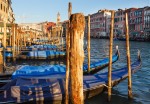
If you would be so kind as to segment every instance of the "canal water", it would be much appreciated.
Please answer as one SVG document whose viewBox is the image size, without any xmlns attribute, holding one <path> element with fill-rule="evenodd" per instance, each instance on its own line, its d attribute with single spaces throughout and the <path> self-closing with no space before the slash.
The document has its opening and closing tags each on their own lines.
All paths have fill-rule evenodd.
<svg viewBox="0 0 150 104">
<path fill-rule="evenodd" d="M 107 93 L 104 93 L 87 100 L 86 99 L 86 104 L 150 104 L 150 43 L 146 42 L 136 42 L 131 41 L 130 44 L 131 62 L 131 63 L 137 60 L 137 51 L 138 49 L 141 51 L 142 65 L 141 69 L 134 74 L 132 76 L 132 86 L 133 96 L 133 100 L 128 101 L 128 83 L 127 79 L 120 83 L 120 84 L 113 88 L 112 93 L 112 97 L 111 102 L 108 103 L 107 100 Z M 107 57 L 109 53 L 109 40 L 96 39 L 92 39 L 91 42 L 91 61 L 96 61 L 97 59 Z M 113 52 L 115 52 L 115 46 L 118 45 L 120 52 L 120 58 L 117 62 L 113 64 L 113 69 L 117 69 L 122 67 L 126 65 L 127 61 L 126 56 L 126 45 L 125 41 L 116 41 L 118 40 L 114 41 Z M 102 71 L 104 71 L 108 70 L 108 68 L 106 68 Z"/>
<path fill-rule="evenodd" d="M 148 42 L 136 42 L 131 41 L 130 44 L 131 62 L 131 63 L 137 60 L 137 50 L 139 49 L 141 52 L 142 61 L 142 65 L 141 69 L 134 74 L 132 76 L 132 86 L 133 96 L 133 100 L 128 100 L 128 83 L 127 79 L 120 83 L 120 84 L 113 88 L 112 93 L 112 97 L 111 102 L 107 102 L 107 93 L 104 93 L 96 96 L 85 101 L 86 104 L 150 104 L 150 43 Z M 93 62 L 103 58 L 108 57 L 109 53 L 109 40 L 105 39 L 91 39 L 91 62 Z M 113 49 L 113 53 L 115 53 L 115 47 L 118 45 L 120 53 L 120 59 L 112 65 L 114 71 L 115 68 L 116 69 L 121 68 L 125 66 L 127 62 L 126 55 L 126 46 L 125 41 L 116 41 L 118 40 L 114 41 Z M 57 64 L 65 64 L 65 62 L 63 61 L 20 61 L 15 64 L 20 65 L 27 65 L 25 64 L 34 65 L 38 65 Z M 87 53 L 85 53 L 85 63 L 87 63 Z M 105 69 L 100 72 L 103 72 L 109 70 L 106 67 Z M 7 63 L 8 66 L 12 67 L 12 65 L 11 63 Z"/>
</svg>

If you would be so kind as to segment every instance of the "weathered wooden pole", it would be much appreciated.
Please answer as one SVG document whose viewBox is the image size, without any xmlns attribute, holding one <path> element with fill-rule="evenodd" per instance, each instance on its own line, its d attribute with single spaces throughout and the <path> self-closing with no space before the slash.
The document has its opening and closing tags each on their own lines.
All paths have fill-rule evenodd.
<svg viewBox="0 0 150 104">
<path fill-rule="evenodd" d="M 11 40 L 12 42 L 12 36 L 11 29 L 9 29 L 9 36 L 10 34 L 9 39 L 9 46 L 12 46 L 11 42 L 12 44 Z"/>
<path fill-rule="evenodd" d="M 16 33 L 17 41 L 17 56 L 19 53 L 19 49 L 20 45 L 19 47 L 20 43 L 19 45 L 20 35 L 19 30 L 17 25 L 16 29 L 17 29 Z"/>
<path fill-rule="evenodd" d="M 113 36 L 114 22 L 114 11 L 111 11 L 111 21 L 110 34 L 110 40 L 109 53 L 109 61 L 108 74 L 108 101 L 112 100 L 111 99 L 111 92 L 112 88 L 111 90 L 112 86 L 112 72 L 111 74 L 112 68 L 112 60 L 113 46 Z"/>
<path fill-rule="evenodd" d="M 3 22 L 4 26 L 4 30 L 3 39 L 3 67 L 4 65 L 3 69 L 5 69 L 2 71 L 5 71 L 6 63 L 6 57 L 5 53 L 6 49 L 6 42 L 7 32 L 6 21 L 8 20 L 4 20 L 4 24 Z"/>
<path fill-rule="evenodd" d="M 12 52 L 13 50 L 12 54 L 13 58 L 13 62 L 17 61 L 16 60 L 15 55 L 16 48 L 15 50 L 15 43 L 16 39 L 15 41 L 16 37 L 15 32 L 16 34 L 15 30 L 17 29 L 15 29 L 16 27 L 14 23 L 12 26 Z"/>
<path fill-rule="evenodd" d="M 83 14 L 79 13 L 71 15 L 70 20 L 70 71 L 71 85 L 70 83 L 71 87 L 71 103 L 74 104 L 82 104 L 84 103 L 83 90 L 83 70 L 84 54 L 83 46 L 84 34 L 85 22 L 85 18 Z"/>
<path fill-rule="evenodd" d="M 50 32 L 48 30 L 48 40 L 50 40 Z"/>
<path fill-rule="evenodd" d="M 17 25 L 15 25 L 15 38 L 16 36 L 15 43 L 15 48 L 16 46 L 15 51 L 16 52 L 15 55 L 16 58 L 18 47 L 18 36 Z"/>
<path fill-rule="evenodd" d="M 25 47 L 25 33 L 23 33 L 23 44 Z"/>
<path fill-rule="evenodd" d="M 65 86 L 65 104 L 69 104 L 69 75 L 70 71 L 69 73 L 70 65 L 69 60 L 70 46 L 70 28 L 69 30 L 70 26 L 70 18 L 72 11 L 72 4 L 73 3 L 69 2 L 68 7 L 68 23 L 66 31 L 66 50 L 67 56 L 66 69 L 66 76 L 65 83 L 66 81 Z"/>
<path fill-rule="evenodd" d="M 16 33 L 16 57 L 18 54 L 18 37 L 19 39 L 18 35 L 18 31 L 14 32 Z M 15 30 L 17 28 L 16 26 Z"/>
<path fill-rule="evenodd" d="M 63 52 L 63 27 L 61 27 L 61 44 L 62 48 L 61 46 L 62 49 L 61 49 Z"/>
<path fill-rule="evenodd" d="M 88 15 L 88 73 L 90 73 L 90 15 Z"/>
<path fill-rule="evenodd" d="M 20 43 L 19 54 L 21 49 L 22 49 L 23 43 L 23 35 L 21 30 L 21 33 L 19 34 L 20 36 L 20 38 L 19 41 L 20 39 Z"/>
<path fill-rule="evenodd" d="M 29 46 L 31 46 L 31 43 L 32 33 L 30 28 L 30 35 Z M 42 38 L 43 38 L 43 37 L 42 36 Z"/>
<path fill-rule="evenodd" d="M 130 55 L 130 50 L 129 37 L 129 33 L 128 20 L 128 15 L 126 11 L 125 16 L 125 21 L 126 35 L 126 51 L 127 59 L 128 73 L 128 97 L 129 99 L 133 98 L 132 93 L 132 86 L 131 73 L 131 68 Z"/>
</svg>

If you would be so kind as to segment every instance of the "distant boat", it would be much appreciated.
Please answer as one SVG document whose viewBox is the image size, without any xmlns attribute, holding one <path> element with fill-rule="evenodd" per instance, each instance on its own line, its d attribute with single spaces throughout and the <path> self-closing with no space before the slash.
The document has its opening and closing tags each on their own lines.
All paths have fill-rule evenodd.
<svg viewBox="0 0 150 104">
<path fill-rule="evenodd" d="M 122 41 L 126 41 L 126 38 L 124 37 L 117 37 L 118 40 Z"/>
<path fill-rule="evenodd" d="M 51 50 L 47 50 L 43 51 L 37 50 L 38 51 L 34 51 L 22 52 L 18 57 L 18 59 L 37 59 L 35 60 L 40 59 L 54 59 L 62 57 L 65 57 L 66 56 L 66 52 L 58 51 Z"/>
<path fill-rule="evenodd" d="M 58 46 L 49 44 L 44 44 L 46 45 L 35 45 L 27 46 L 21 49 L 21 51 L 27 51 L 40 50 L 57 50 L 58 48 Z"/>
<path fill-rule="evenodd" d="M 42 51 L 38 50 L 40 51 L 25 51 L 20 54 L 15 58 L 20 59 L 27 59 L 25 60 L 32 59 L 37 59 L 35 60 L 42 59 L 53 59 L 62 58 L 66 56 L 66 52 L 58 51 L 50 50 Z M 6 52 L 5 55 L 7 59 L 11 59 L 13 57 L 12 52 Z"/>
<path fill-rule="evenodd" d="M 16 58 L 19 59 L 54 59 L 64 57 L 66 54 L 66 52 L 65 52 L 60 49 L 57 49 L 59 48 L 55 45 L 31 45 L 33 46 L 29 46 L 22 48 L 24 49 L 20 49 L 20 53 L 21 52 Z M 11 59 L 13 56 L 12 51 L 12 47 L 8 47 L 7 46 L 5 55 L 7 59 Z"/>
<path fill-rule="evenodd" d="M 113 38 L 114 41 L 118 41 L 118 38 Z"/>
<path fill-rule="evenodd" d="M 42 76 L 33 77 L 29 77 L 23 76 L 25 77 L 20 77 L 11 81 L 11 82 L 7 84 L 0 89 L 1 90 L 0 97 L 0 103 L 31 103 L 50 102 L 53 104 L 57 103 L 60 104 L 65 100 L 65 74 L 60 75 L 54 74 L 56 75 Z M 101 93 L 107 89 L 108 77 L 108 72 L 103 72 L 105 73 L 99 73 L 99 74 L 83 76 L 84 99 L 89 98 Z M 128 69 L 127 67 L 123 67 L 125 68 L 117 69 L 112 71 L 112 86 L 114 86 L 116 85 L 128 77 Z M 132 64 L 131 66 L 131 70 L 132 74 L 138 70 L 141 66 L 141 60 L 139 55 L 137 61 Z"/>
</svg>

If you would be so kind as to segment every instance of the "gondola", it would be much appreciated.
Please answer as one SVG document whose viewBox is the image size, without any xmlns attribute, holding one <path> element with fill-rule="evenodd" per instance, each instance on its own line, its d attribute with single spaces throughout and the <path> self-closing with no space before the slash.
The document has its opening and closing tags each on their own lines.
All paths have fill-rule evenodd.
<svg viewBox="0 0 150 104">
<path fill-rule="evenodd" d="M 54 45 L 50 45 L 46 44 L 48 45 L 37 45 L 27 46 L 23 48 L 20 48 L 19 50 L 20 54 L 15 58 L 20 59 L 37 59 L 35 60 L 40 59 L 53 59 L 65 57 L 66 53 L 65 55 L 64 49 L 63 51 L 61 47 L 60 49 L 59 46 Z M 6 54 L 5 52 L 6 59 L 12 59 L 13 55 L 12 54 L 12 47 L 7 47 L 6 50 Z"/>
<path fill-rule="evenodd" d="M 44 76 L 56 74 L 65 74 L 66 70 L 66 66 L 64 65 L 48 65 L 36 66 L 32 66 L 26 65 L 21 67 L 12 74 L 12 79 L 16 78 L 20 76 Z M 86 74 L 94 74 L 96 73 L 105 67 L 108 66 L 109 62 L 109 58 L 103 58 L 105 59 L 94 62 L 90 64 L 90 72 L 88 72 L 88 64 L 84 64 L 83 67 L 83 72 L 84 76 Z M 115 54 L 112 58 L 113 62 L 116 62 L 119 58 L 119 51 L 118 48 Z"/>
<path fill-rule="evenodd" d="M 66 54 L 66 52 L 59 51 L 55 51 L 51 50 L 52 51 L 48 50 L 43 51 L 39 50 L 35 50 L 37 51 L 24 51 L 19 54 L 16 58 L 17 60 L 21 59 L 22 60 L 26 59 L 24 60 L 32 60 L 30 59 L 35 60 L 48 60 L 61 58 L 65 58 Z M 6 55 L 6 59 L 12 59 L 13 55 L 12 56 L 12 52 L 6 52 L 5 57 Z"/>
<path fill-rule="evenodd" d="M 20 50 L 24 51 L 28 51 L 39 50 L 54 50 L 59 48 L 55 45 L 46 44 L 44 45 L 34 45 L 25 47 Z"/>
<path fill-rule="evenodd" d="M 60 104 L 64 102 L 65 96 L 65 74 L 61 74 L 57 75 L 56 73 L 56 75 L 44 77 L 20 77 L 11 81 L 11 82 L 1 88 L 0 99 L 0 103 L 5 103 L 9 102 L 18 103 L 35 103 L 39 102 L 41 103 L 45 103 L 49 102 L 49 104 Z M 94 96 L 101 93 L 107 89 L 108 77 L 108 72 L 103 72 L 105 73 L 100 73 L 93 75 L 88 75 L 83 77 L 84 98 L 86 99 Z M 123 67 L 125 68 L 117 69 L 112 71 L 112 86 L 114 86 L 118 84 L 120 82 L 128 77 L 128 69 L 127 67 Z M 138 70 L 141 66 L 141 59 L 139 54 L 137 61 L 134 62 L 131 66 L 131 70 L 132 74 Z"/>
<path fill-rule="evenodd" d="M 20 76 L 44 76 L 56 74 L 65 74 L 66 66 L 64 65 L 47 65 L 37 66 L 21 65 L 23 66 L 19 66 L 13 74 L 1 75 L 0 76 L 0 87 L 6 84 L 8 80 L 14 79 Z M 84 64 L 83 67 L 83 74 L 85 75 L 89 75 L 94 74 L 106 67 L 107 67 L 109 63 L 109 59 L 108 58 L 104 58 L 104 59 L 94 62 L 90 64 L 90 72 L 86 71 L 88 70 L 88 64 Z M 119 58 L 119 51 L 117 47 L 117 50 L 115 54 L 113 55 L 112 60 L 113 58 L 113 63 L 116 62 Z M 4 78 L 5 76 L 5 80 L 3 80 Z"/>
<path fill-rule="evenodd" d="M 40 51 L 42 50 L 38 50 L 34 51 L 22 52 L 19 56 L 18 54 L 18 59 L 28 59 L 26 60 L 31 59 L 36 59 L 34 60 L 43 59 L 52 59 L 61 58 L 66 56 L 66 52 L 51 50 L 46 50 Z"/>
</svg>

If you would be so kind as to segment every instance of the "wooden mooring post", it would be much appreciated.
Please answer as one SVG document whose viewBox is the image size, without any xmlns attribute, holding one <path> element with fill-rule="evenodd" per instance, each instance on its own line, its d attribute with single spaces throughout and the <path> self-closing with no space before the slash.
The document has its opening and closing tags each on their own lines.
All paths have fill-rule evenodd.
<svg viewBox="0 0 150 104">
<path fill-rule="evenodd" d="M 69 70 L 70 66 L 69 60 L 70 46 L 70 28 L 69 30 L 70 26 L 70 20 L 69 20 L 72 13 L 72 6 L 71 2 L 69 2 L 68 7 L 68 23 L 66 31 L 66 50 L 67 56 L 66 69 L 66 76 L 65 83 L 66 81 L 65 86 L 65 104 L 69 104 L 69 80 L 70 78 L 69 77 L 69 72 L 70 74 Z"/>
<path fill-rule="evenodd" d="M 65 50 L 62 48 L 64 48 L 63 43 L 63 27 L 61 27 L 61 51 Z"/>
<path fill-rule="evenodd" d="M 88 73 L 90 73 L 90 15 L 88 15 Z"/>
<path fill-rule="evenodd" d="M 71 85 L 70 83 L 71 87 L 71 103 L 74 104 L 82 104 L 84 103 L 83 90 L 83 68 L 84 56 L 83 43 L 85 23 L 85 18 L 83 14 L 79 13 L 75 14 L 72 14 L 70 18 L 70 71 Z"/>
<path fill-rule="evenodd" d="M 6 54 L 5 56 L 6 48 L 6 43 L 7 33 L 6 20 L 4 20 L 4 28 L 3 41 L 3 73 L 5 71 L 6 63 Z"/>
<path fill-rule="evenodd" d="M 26 42 L 25 31 L 23 34 L 23 39 L 24 47 L 26 47 Z"/>
<path fill-rule="evenodd" d="M 9 46 L 12 46 L 12 41 L 11 43 L 12 39 L 12 32 L 11 34 L 12 25 L 10 30 L 9 28 L 10 37 L 9 38 Z"/>
<path fill-rule="evenodd" d="M 132 86 L 131 73 L 131 68 L 130 55 L 130 50 L 129 37 L 129 33 L 128 20 L 128 15 L 126 11 L 125 16 L 125 22 L 126 36 L 126 50 L 127 60 L 128 74 L 128 98 L 131 99 L 133 98 L 132 93 Z"/>
<path fill-rule="evenodd" d="M 16 48 L 15 44 L 16 46 L 15 42 L 16 40 L 15 29 L 16 31 L 15 27 L 16 28 L 15 24 L 12 24 L 12 50 L 13 62 L 17 61 L 16 60 L 15 52 L 16 54 L 15 50 L 16 52 L 15 46 Z"/>
<path fill-rule="evenodd" d="M 19 54 L 20 42 L 20 34 L 17 28 L 15 29 L 17 29 L 16 33 L 17 39 L 17 56 Z"/>
<path fill-rule="evenodd" d="M 111 92 L 112 88 L 112 60 L 113 46 L 113 36 L 114 22 L 114 11 L 111 11 L 111 21 L 110 34 L 110 40 L 109 53 L 109 61 L 108 74 L 108 101 L 112 100 L 111 99 L 111 94 L 112 90 Z"/>
</svg>

